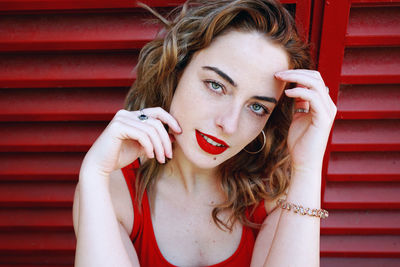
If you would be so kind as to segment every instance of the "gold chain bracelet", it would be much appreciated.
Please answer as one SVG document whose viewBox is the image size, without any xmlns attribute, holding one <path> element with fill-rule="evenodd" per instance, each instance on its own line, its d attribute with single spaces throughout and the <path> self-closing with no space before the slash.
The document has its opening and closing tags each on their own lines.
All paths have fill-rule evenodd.
<svg viewBox="0 0 400 267">
<path fill-rule="evenodd" d="M 290 210 L 288 211 L 293 210 L 293 212 L 298 213 L 302 215 L 307 215 L 322 218 L 320 219 L 324 219 L 328 217 L 329 215 L 328 211 L 323 209 L 315 209 L 305 208 L 302 206 L 287 202 L 283 199 L 278 199 L 277 204 L 277 205 L 283 209 Z"/>
</svg>

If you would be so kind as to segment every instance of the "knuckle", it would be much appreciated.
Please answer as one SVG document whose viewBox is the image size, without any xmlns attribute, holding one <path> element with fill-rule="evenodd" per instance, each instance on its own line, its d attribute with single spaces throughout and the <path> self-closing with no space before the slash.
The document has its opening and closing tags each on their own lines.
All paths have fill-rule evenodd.
<svg viewBox="0 0 400 267">
<path fill-rule="evenodd" d="M 159 120 L 155 120 L 154 123 L 155 125 L 154 126 L 160 129 L 164 129 L 163 123 Z"/>
<path fill-rule="evenodd" d="M 322 88 L 324 89 L 322 90 L 327 90 L 325 89 L 326 87 L 324 81 L 321 79 L 319 79 L 318 82 L 318 86 Z"/>
<path fill-rule="evenodd" d="M 123 115 L 127 113 L 125 112 L 129 112 L 123 109 L 121 109 L 116 112 L 116 116 L 118 116 L 118 117 Z"/>
<path fill-rule="evenodd" d="M 123 123 L 121 119 L 118 117 L 115 118 L 111 121 L 109 125 L 110 125 L 111 129 L 112 128 L 118 127 L 117 128 L 121 127 Z"/>
<path fill-rule="evenodd" d="M 148 144 L 151 143 L 148 136 L 141 132 L 137 132 L 139 133 L 136 133 L 137 137 L 137 141 L 138 139 L 142 144 L 146 145 L 150 145 Z"/>
<path fill-rule="evenodd" d="M 320 72 L 316 70 L 311 71 L 314 72 L 312 73 L 318 77 L 321 77 Z"/>
</svg>

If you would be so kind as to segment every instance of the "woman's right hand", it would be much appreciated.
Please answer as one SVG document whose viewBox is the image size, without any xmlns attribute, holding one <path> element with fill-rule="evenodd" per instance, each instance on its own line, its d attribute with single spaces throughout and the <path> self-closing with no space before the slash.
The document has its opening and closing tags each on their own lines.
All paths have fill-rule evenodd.
<svg viewBox="0 0 400 267">
<path fill-rule="evenodd" d="M 182 132 L 178 123 L 170 114 L 160 107 L 143 109 L 142 112 L 122 110 L 118 111 L 114 117 L 89 150 L 82 164 L 81 170 L 97 171 L 101 175 L 108 176 L 113 171 L 125 167 L 139 157 L 147 156 L 149 158 L 155 158 L 161 163 L 165 163 L 165 157 L 172 158 L 172 144 L 169 135 L 164 126 L 164 124 L 168 125 L 170 130 L 178 134 Z M 142 113 L 149 117 L 146 121 L 138 118 Z"/>
</svg>

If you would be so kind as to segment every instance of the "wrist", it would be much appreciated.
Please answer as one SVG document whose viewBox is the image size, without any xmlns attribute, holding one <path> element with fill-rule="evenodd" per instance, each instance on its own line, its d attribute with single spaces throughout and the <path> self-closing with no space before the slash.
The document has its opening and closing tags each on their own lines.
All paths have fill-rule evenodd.
<svg viewBox="0 0 400 267">
<path fill-rule="evenodd" d="M 301 204 L 306 206 L 318 208 L 320 204 L 321 198 L 321 168 L 292 168 L 291 180 L 288 189 L 287 200 L 293 202 Z"/>
<path fill-rule="evenodd" d="M 305 177 L 320 177 L 322 172 L 322 163 L 320 164 L 292 164 L 291 171 L 291 175 L 292 177 L 296 176 Z"/>
<path fill-rule="evenodd" d="M 103 171 L 99 168 L 97 168 L 95 164 L 91 164 L 88 162 L 84 160 L 82 163 L 79 174 L 79 181 L 86 181 L 90 180 L 101 181 L 106 181 L 108 182 L 110 175 L 110 174 Z"/>
</svg>

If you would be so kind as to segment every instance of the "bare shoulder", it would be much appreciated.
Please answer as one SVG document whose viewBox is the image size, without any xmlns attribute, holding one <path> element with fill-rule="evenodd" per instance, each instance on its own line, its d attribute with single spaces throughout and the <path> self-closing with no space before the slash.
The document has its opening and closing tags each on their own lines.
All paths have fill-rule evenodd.
<svg viewBox="0 0 400 267">
<path fill-rule="evenodd" d="M 110 176 L 110 193 L 115 213 L 117 218 L 120 223 L 126 230 L 129 235 L 132 232 L 134 216 L 133 207 L 129 190 L 122 172 L 121 170 L 117 170 L 112 172 Z M 79 182 L 76 187 L 75 192 L 73 204 L 73 222 L 75 233 L 77 233 L 79 219 Z"/>
</svg>

